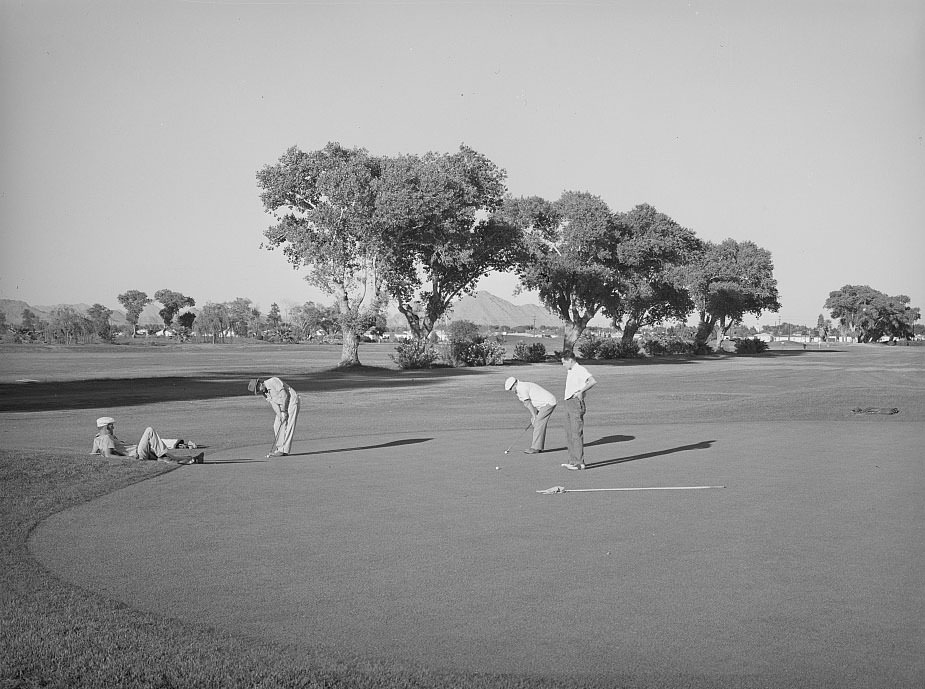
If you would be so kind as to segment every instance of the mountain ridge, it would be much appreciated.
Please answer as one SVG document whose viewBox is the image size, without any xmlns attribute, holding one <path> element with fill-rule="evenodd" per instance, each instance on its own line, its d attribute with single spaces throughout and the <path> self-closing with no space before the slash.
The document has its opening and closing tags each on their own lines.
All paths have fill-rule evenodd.
<svg viewBox="0 0 925 689">
<path fill-rule="evenodd" d="M 447 314 L 447 320 L 467 320 L 481 326 L 534 327 L 561 327 L 563 323 L 560 319 L 538 304 L 517 305 L 487 291 L 481 290 L 469 295 L 465 295 L 457 302 L 453 304 Z M 80 303 L 73 304 L 33 305 L 21 300 L 0 298 L 0 311 L 6 314 L 6 322 L 15 325 L 20 324 L 22 311 L 28 307 L 40 320 L 48 320 L 53 309 L 64 306 L 73 308 L 81 313 L 86 313 L 91 305 Z M 149 324 L 162 322 L 158 313 L 161 304 L 147 305 L 139 319 L 139 327 Z M 403 316 L 392 308 L 387 318 L 388 326 L 399 330 L 407 328 L 407 323 Z M 124 327 L 127 323 L 124 310 L 112 308 L 111 323 L 117 327 Z M 188 309 L 198 314 L 198 308 Z"/>
</svg>

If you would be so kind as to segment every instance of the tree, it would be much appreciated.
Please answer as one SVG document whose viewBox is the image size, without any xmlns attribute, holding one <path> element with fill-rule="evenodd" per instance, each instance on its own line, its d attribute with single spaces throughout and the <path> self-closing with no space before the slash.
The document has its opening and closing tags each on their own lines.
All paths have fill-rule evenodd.
<svg viewBox="0 0 925 689">
<path fill-rule="evenodd" d="M 839 290 L 831 292 L 825 303 L 825 308 L 830 309 L 832 318 L 838 318 L 841 325 L 857 338 L 858 342 L 874 342 L 886 336 L 891 341 L 897 338 L 911 340 L 914 336 L 914 323 L 920 316 L 919 307 L 909 307 L 910 298 L 904 295 L 891 296 L 865 285 L 861 286 L 845 285 Z"/>
<path fill-rule="evenodd" d="M 267 324 L 270 330 L 279 335 L 280 328 L 282 320 L 278 304 L 274 302 L 271 305 L 270 310 L 267 315 Z"/>
<path fill-rule="evenodd" d="M 37 329 L 37 322 L 38 320 L 35 313 L 28 308 L 24 308 L 21 314 L 21 328 L 23 332 L 34 333 Z"/>
<path fill-rule="evenodd" d="M 331 335 L 339 329 L 337 321 L 337 311 L 336 307 L 319 305 L 312 302 L 307 302 L 301 306 L 293 308 L 290 312 L 290 317 L 295 324 L 297 333 L 300 339 L 312 339 L 319 331 L 324 335 Z"/>
<path fill-rule="evenodd" d="M 202 308 L 198 317 L 200 333 L 211 333 L 213 345 L 220 335 L 224 342 L 224 336 L 229 326 L 229 320 L 227 306 L 224 304 L 218 304 L 209 302 Z"/>
<path fill-rule="evenodd" d="M 504 271 L 513 266 L 520 235 L 516 227 L 496 216 L 506 192 L 504 171 L 474 149 L 462 145 L 456 154 L 407 155 L 383 160 L 376 201 L 376 222 L 382 226 L 389 250 L 387 284 L 416 341 L 425 341 L 455 300 L 464 293 L 470 293 L 482 276 L 493 270 Z"/>
<path fill-rule="evenodd" d="M 183 333 L 184 339 L 188 338 L 192 331 L 194 322 L 197 317 L 195 313 L 190 311 L 180 314 L 177 318 L 177 322 Z"/>
<path fill-rule="evenodd" d="M 112 341 L 112 331 L 109 317 L 113 314 L 112 310 L 98 303 L 96 303 L 88 309 L 87 314 L 92 324 L 93 330 L 99 337 L 105 341 Z"/>
<path fill-rule="evenodd" d="M 117 296 L 118 300 L 126 310 L 126 319 L 133 327 L 132 338 L 136 337 L 138 321 L 141 313 L 148 304 L 152 303 L 153 300 L 148 297 L 146 293 L 138 290 L 131 290 Z"/>
<path fill-rule="evenodd" d="M 77 343 L 82 335 L 89 335 L 93 333 L 93 325 L 89 318 L 81 314 L 72 307 L 68 306 L 57 306 L 49 313 L 50 321 L 48 325 L 50 338 L 56 341 L 62 341 L 66 344 Z"/>
<path fill-rule="evenodd" d="M 294 267 L 310 268 L 307 281 L 335 298 L 338 309 L 337 317 L 343 339 L 340 367 L 360 365 L 358 354 L 359 335 L 371 326 L 388 299 L 383 273 L 385 248 L 380 226 L 374 222 L 377 180 L 380 176 L 381 162 L 363 149 L 347 149 L 336 143 L 330 143 L 324 148 L 307 154 L 293 146 L 273 165 L 264 166 L 256 175 L 262 191 L 260 197 L 265 209 L 277 221 L 264 232 L 270 249 L 282 246 L 284 255 Z"/>
<path fill-rule="evenodd" d="M 516 269 L 522 288 L 537 291 L 545 307 L 565 322 L 563 351 L 571 351 L 590 320 L 600 311 L 616 314 L 620 312 L 620 298 L 617 282 L 619 271 L 617 255 L 619 243 L 625 239 L 624 232 L 603 200 L 585 192 L 564 192 L 558 201 L 552 204 L 538 197 L 508 199 L 503 211 L 504 217 L 523 232 L 522 249 Z"/>
<path fill-rule="evenodd" d="M 687 286 L 700 317 L 694 342 L 697 351 L 702 351 L 718 326 L 723 336 L 748 313 L 758 316 L 765 311 L 777 312 L 780 308 L 776 280 L 773 276 L 773 264 L 770 252 L 749 241 L 738 242 L 732 239 L 728 239 L 719 244 L 704 242 L 703 247 L 685 269 Z"/>
<path fill-rule="evenodd" d="M 647 204 L 640 204 L 630 211 L 619 215 L 617 220 L 627 228 L 627 239 L 619 245 L 618 256 L 622 269 L 619 276 L 619 289 L 621 296 L 618 310 L 612 315 L 615 328 L 622 318 L 623 344 L 631 343 L 641 326 L 655 326 L 667 320 L 685 321 L 694 309 L 694 304 L 684 284 L 683 267 L 702 246 L 692 231 L 681 226 L 671 218 Z"/>
<path fill-rule="evenodd" d="M 154 298 L 165 306 L 159 312 L 164 324 L 165 328 L 169 327 L 177 314 L 182 308 L 195 306 L 195 299 L 186 296 L 181 293 L 166 289 L 161 289 L 155 293 Z"/>
<path fill-rule="evenodd" d="M 251 319 L 252 305 L 251 300 L 247 298 L 237 297 L 234 301 L 226 303 L 228 320 L 228 326 L 234 335 L 244 337 L 248 336 L 249 323 Z"/>
</svg>

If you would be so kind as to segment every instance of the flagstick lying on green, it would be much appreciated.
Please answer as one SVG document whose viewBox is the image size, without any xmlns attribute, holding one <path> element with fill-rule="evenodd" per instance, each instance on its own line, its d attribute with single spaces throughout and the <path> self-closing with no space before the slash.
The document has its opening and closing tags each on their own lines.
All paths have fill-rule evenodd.
<svg viewBox="0 0 925 689">
<path fill-rule="evenodd" d="M 691 490 L 712 489 L 725 488 L 725 485 L 713 486 L 706 485 L 702 486 L 685 486 L 663 487 L 641 487 L 619 488 L 601 488 L 579 489 L 567 489 L 562 486 L 555 486 L 549 489 L 535 491 L 541 494 L 553 494 L 571 492 L 596 492 L 619 491 L 646 491 L 669 490 Z"/>
</svg>

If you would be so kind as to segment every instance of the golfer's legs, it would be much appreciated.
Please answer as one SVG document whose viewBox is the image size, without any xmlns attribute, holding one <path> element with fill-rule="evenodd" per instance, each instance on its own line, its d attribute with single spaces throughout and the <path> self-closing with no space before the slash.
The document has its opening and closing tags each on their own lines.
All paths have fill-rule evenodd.
<svg viewBox="0 0 925 689">
<path fill-rule="evenodd" d="M 291 399 L 287 410 L 287 420 L 286 427 L 283 432 L 283 436 L 279 441 L 279 449 L 286 454 L 290 453 L 299 410 L 299 399 L 298 395 L 293 395 L 293 399 Z M 279 439 L 279 428 L 276 427 L 277 436 Z"/>
<path fill-rule="evenodd" d="M 583 418 L 585 410 L 584 402 L 574 398 L 566 399 L 567 422 L 566 427 L 567 431 L 569 455 L 571 463 L 578 464 L 583 463 Z"/>
<path fill-rule="evenodd" d="M 548 405 L 537 409 L 537 415 L 534 422 L 533 429 L 533 434 L 531 448 L 537 450 L 543 450 L 545 445 L 545 440 L 548 422 L 551 414 L 555 410 L 555 405 Z"/>
<path fill-rule="evenodd" d="M 140 459 L 157 459 L 167 454 L 167 447 L 155 430 L 151 427 L 147 427 L 144 432 L 137 446 L 137 454 Z"/>
</svg>

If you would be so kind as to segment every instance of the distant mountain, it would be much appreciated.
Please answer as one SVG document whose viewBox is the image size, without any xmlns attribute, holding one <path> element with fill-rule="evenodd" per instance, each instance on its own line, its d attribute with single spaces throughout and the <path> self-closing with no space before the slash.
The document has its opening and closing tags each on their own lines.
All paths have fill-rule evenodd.
<svg viewBox="0 0 925 689">
<path fill-rule="evenodd" d="M 516 305 L 486 291 L 479 291 L 472 295 L 465 295 L 455 304 L 447 315 L 448 321 L 467 320 L 481 326 L 507 326 L 514 328 L 519 326 L 540 327 L 562 327 L 562 321 L 543 307 L 535 304 Z M 400 313 L 392 313 L 387 320 L 389 327 L 400 330 L 407 328 L 407 321 Z"/>
<path fill-rule="evenodd" d="M 516 305 L 487 291 L 479 291 L 472 295 L 465 295 L 455 304 L 447 315 L 448 320 L 467 320 L 482 326 L 507 326 L 513 328 L 521 326 L 538 327 L 562 327 L 562 321 L 543 307 L 536 304 Z M 18 300 L 0 299 L 0 311 L 5 312 L 7 323 L 17 325 L 21 322 L 22 311 L 27 307 L 40 319 L 47 321 L 52 310 L 59 306 L 69 306 L 82 313 L 86 313 L 91 306 L 86 304 L 32 305 Z M 162 305 L 156 303 L 147 305 L 139 319 L 139 328 L 149 324 L 160 324 L 162 321 L 158 313 Z M 407 328 L 407 320 L 393 309 L 387 318 L 388 327 L 400 330 Z M 114 309 L 110 319 L 113 325 L 121 328 L 127 324 L 124 310 Z M 193 308 L 188 309 L 198 314 L 200 309 Z"/>
<path fill-rule="evenodd" d="M 60 306 L 68 306 L 82 313 L 86 313 L 92 306 L 81 302 L 77 304 L 31 305 L 21 300 L 0 299 L 0 311 L 6 314 L 6 323 L 16 325 L 22 322 L 22 311 L 27 308 L 31 310 L 38 319 L 47 321 L 52 310 Z M 139 327 L 149 324 L 161 324 L 162 320 L 159 315 L 160 304 L 154 303 L 147 306 L 142 312 L 139 319 Z M 113 309 L 110 318 L 111 323 L 118 328 L 127 325 L 125 311 L 118 309 Z M 196 308 L 190 310 L 199 313 Z"/>
</svg>

